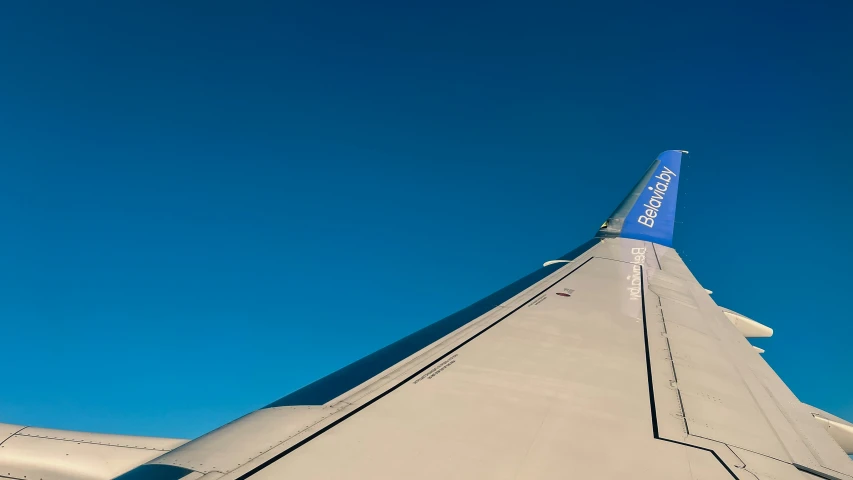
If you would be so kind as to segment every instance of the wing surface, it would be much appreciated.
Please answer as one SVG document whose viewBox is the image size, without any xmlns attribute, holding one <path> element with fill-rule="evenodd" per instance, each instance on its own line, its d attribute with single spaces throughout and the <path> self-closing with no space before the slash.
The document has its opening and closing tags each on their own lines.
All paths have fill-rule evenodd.
<svg viewBox="0 0 853 480">
<path fill-rule="evenodd" d="M 682 151 L 663 152 L 590 242 L 493 295 L 351 365 L 129 472 L 123 480 L 171 474 L 174 478 L 269 479 L 289 478 L 420 479 L 452 478 L 527 479 L 557 478 L 708 479 L 853 479 L 853 462 L 757 353 L 739 330 L 748 319 L 733 322 L 698 282 L 671 246 Z"/>
<path fill-rule="evenodd" d="M 152 459 L 118 477 L 122 480 L 411 479 L 532 479 L 565 478 L 630 479 L 853 480 L 853 463 L 828 431 L 846 428 L 838 419 L 801 403 L 744 337 L 773 334 L 770 328 L 716 304 L 671 246 L 682 150 L 663 152 L 592 240 L 479 302 L 237 420 Z"/>
</svg>

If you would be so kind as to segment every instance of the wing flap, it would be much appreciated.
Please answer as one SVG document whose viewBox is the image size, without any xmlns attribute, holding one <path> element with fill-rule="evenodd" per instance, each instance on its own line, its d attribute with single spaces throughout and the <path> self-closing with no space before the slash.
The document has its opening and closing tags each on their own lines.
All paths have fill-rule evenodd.
<svg viewBox="0 0 853 480">
<path fill-rule="evenodd" d="M 707 438 L 750 451 L 833 478 L 853 478 L 853 463 L 818 424 L 811 419 L 805 408 L 746 339 L 741 331 L 734 325 L 695 279 L 689 292 L 695 303 L 695 308 L 685 308 L 684 304 L 669 303 L 670 299 L 661 296 L 662 311 L 678 390 L 682 399 L 689 437 L 695 436 Z M 689 271 L 674 250 L 657 245 L 653 248 L 665 272 L 687 279 Z"/>
</svg>

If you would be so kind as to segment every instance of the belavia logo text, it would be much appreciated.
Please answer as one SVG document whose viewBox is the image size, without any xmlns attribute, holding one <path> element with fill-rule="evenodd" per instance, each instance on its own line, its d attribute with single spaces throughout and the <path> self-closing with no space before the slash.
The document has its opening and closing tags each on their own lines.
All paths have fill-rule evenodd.
<svg viewBox="0 0 853 480">
<path fill-rule="evenodd" d="M 627 277 L 630 282 L 630 286 L 626 288 L 629 292 L 629 298 L 632 300 L 636 300 L 640 299 L 641 289 L 641 266 L 644 265 L 646 257 L 645 255 L 646 251 L 646 247 L 631 247 L 631 253 L 634 257 L 632 269 L 632 274 Z"/>
<path fill-rule="evenodd" d="M 642 224 L 650 228 L 654 226 L 655 220 L 661 207 L 669 185 L 672 179 L 676 174 L 665 166 L 663 170 L 659 175 L 653 178 L 660 180 L 653 187 L 649 185 L 648 189 L 653 191 L 651 198 L 642 206 L 646 207 L 645 214 L 638 217 L 638 223 Z"/>
</svg>

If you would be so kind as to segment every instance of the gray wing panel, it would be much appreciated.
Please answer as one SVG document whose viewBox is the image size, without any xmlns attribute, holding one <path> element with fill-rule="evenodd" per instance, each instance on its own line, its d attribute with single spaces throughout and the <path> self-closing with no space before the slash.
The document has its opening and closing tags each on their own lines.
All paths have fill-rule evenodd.
<svg viewBox="0 0 853 480">
<path fill-rule="evenodd" d="M 30 479 L 53 480 L 99 480 L 112 478 L 187 442 L 188 440 L 93 433 L 52 429 L 5 424 L 0 424 L 0 477 L 24 480 Z"/>
</svg>

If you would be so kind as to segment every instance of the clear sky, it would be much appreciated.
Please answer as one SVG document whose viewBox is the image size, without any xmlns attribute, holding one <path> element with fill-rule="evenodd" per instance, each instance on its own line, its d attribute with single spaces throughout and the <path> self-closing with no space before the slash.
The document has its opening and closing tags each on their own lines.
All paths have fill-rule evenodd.
<svg viewBox="0 0 853 480">
<path fill-rule="evenodd" d="M 675 245 L 717 302 L 774 327 L 775 337 L 756 343 L 768 350 L 764 356 L 801 399 L 848 418 L 853 417 L 853 326 L 850 315 L 853 118 L 853 2 L 829 2 L 683 2 L 586 2 L 571 4 L 428 2 L 280 2 L 278 7 L 249 2 L 7 2 L 0 12 L 0 336 L 3 352 L 0 421 L 59 428 L 192 438 L 262 405 L 473 302 L 588 240 L 662 149 L 690 149 L 683 177 Z"/>
</svg>

